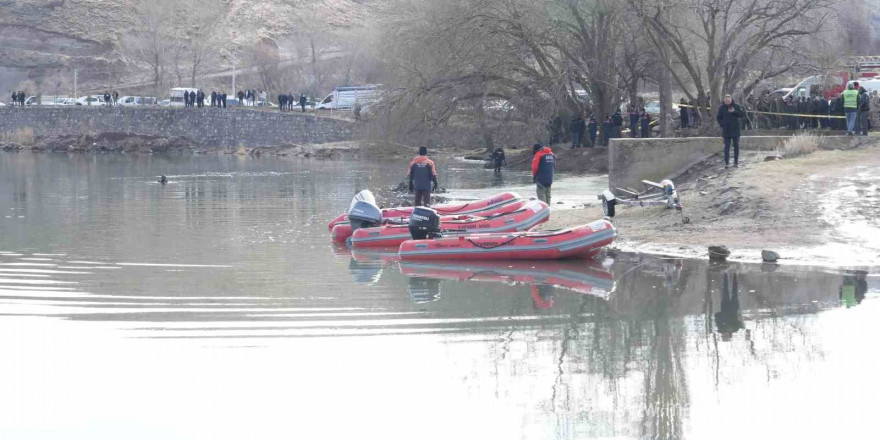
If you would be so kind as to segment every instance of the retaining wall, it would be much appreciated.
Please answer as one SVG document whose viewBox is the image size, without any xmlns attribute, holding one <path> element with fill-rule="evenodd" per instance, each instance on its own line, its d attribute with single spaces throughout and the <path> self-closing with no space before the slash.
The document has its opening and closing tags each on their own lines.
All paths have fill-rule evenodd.
<svg viewBox="0 0 880 440">
<path fill-rule="evenodd" d="M 287 143 L 321 143 L 351 140 L 355 138 L 355 123 L 306 113 L 261 111 L 247 109 L 175 108 L 87 107 L 71 106 L 67 107 L 0 107 L 0 133 L 26 129 L 32 129 L 35 136 L 52 136 L 66 134 L 94 134 L 102 132 L 129 132 L 149 135 L 174 136 L 185 136 L 193 139 L 204 148 L 276 146 Z"/>
</svg>

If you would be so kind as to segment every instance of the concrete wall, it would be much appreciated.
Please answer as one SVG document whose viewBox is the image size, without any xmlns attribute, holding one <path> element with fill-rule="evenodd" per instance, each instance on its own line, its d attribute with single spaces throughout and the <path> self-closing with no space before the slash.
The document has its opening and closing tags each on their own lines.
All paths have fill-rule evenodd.
<svg viewBox="0 0 880 440">
<path fill-rule="evenodd" d="M 674 179 L 690 168 L 715 154 L 723 154 L 723 140 L 718 137 L 692 137 L 688 138 L 612 139 L 609 148 L 609 188 L 625 188 L 642 189 L 641 180 L 659 181 L 665 179 Z M 773 151 L 783 146 L 789 136 L 745 136 L 740 138 L 740 150 L 763 151 Z M 840 136 L 829 136 L 827 143 L 839 148 L 851 147 L 865 138 Z"/>
<path fill-rule="evenodd" d="M 36 136 L 109 132 L 130 132 L 139 134 L 190 137 L 204 148 L 274 146 L 286 143 L 320 143 L 352 140 L 355 136 L 355 123 L 305 113 L 260 111 L 246 109 L 144 108 L 102 107 L 95 108 L 71 106 L 67 107 L 0 107 L 0 133 L 30 128 Z"/>
</svg>

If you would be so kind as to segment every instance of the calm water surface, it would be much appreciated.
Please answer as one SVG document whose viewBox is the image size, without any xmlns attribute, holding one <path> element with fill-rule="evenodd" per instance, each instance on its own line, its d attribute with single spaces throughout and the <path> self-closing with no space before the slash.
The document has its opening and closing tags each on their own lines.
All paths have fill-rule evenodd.
<svg viewBox="0 0 880 440">
<path fill-rule="evenodd" d="M 386 204 L 394 199 L 388 188 L 400 181 L 406 163 L 364 163 L 217 157 L 176 158 L 111 156 L 2 154 L 0 158 L 0 361 L 0 439 L 279 439 L 283 438 L 490 439 L 876 438 L 880 380 L 873 370 L 880 358 L 879 279 L 865 272 L 704 262 L 610 253 L 595 261 L 524 263 L 398 263 L 382 252 L 354 252 L 329 245 L 327 221 L 346 208 L 355 191 L 373 187 Z M 457 196 L 477 196 L 499 187 L 529 189 L 529 177 L 521 172 L 498 177 L 461 161 L 441 164 L 441 183 Z M 568 177 L 558 183 L 566 207 L 592 199 L 602 178 Z M 152 183 L 158 174 L 169 175 L 170 185 Z"/>
</svg>

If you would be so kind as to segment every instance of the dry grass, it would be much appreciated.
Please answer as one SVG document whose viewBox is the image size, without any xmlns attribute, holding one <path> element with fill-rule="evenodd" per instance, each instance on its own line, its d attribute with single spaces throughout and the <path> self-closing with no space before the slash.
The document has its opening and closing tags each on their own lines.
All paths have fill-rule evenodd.
<svg viewBox="0 0 880 440">
<path fill-rule="evenodd" d="M 0 133 L 0 142 L 9 143 L 15 143 L 26 146 L 30 146 L 33 145 L 35 138 L 33 129 L 29 128 L 22 128 L 7 132 Z"/>
<path fill-rule="evenodd" d="M 824 137 L 809 133 L 802 133 L 794 135 L 787 140 L 782 148 L 778 153 L 781 156 L 787 158 L 791 158 L 810 154 L 822 148 L 824 143 Z"/>
</svg>

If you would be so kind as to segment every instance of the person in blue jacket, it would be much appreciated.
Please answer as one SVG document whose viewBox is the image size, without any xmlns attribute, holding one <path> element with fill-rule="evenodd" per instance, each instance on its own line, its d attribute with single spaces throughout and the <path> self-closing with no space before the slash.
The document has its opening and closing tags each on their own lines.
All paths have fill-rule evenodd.
<svg viewBox="0 0 880 440">
<path fill-rule="evenodd" d="M 536 143 L 533 147 L 533 154 L 532 167 L 533 181 L 536 185 L 538 199 L 550 205 L 551 197 L 551 189 L 555 167 L 555 156 L 550 148 Z"/>
<path fill-rule="evenodd" d="M 641 138 L 650 138 L 651 130 L 650 124 L 651 122 L 651 117 L 649 113 L 642 109 L 642 113 L 640 121 L 641 121 Z"/>
</svg>

